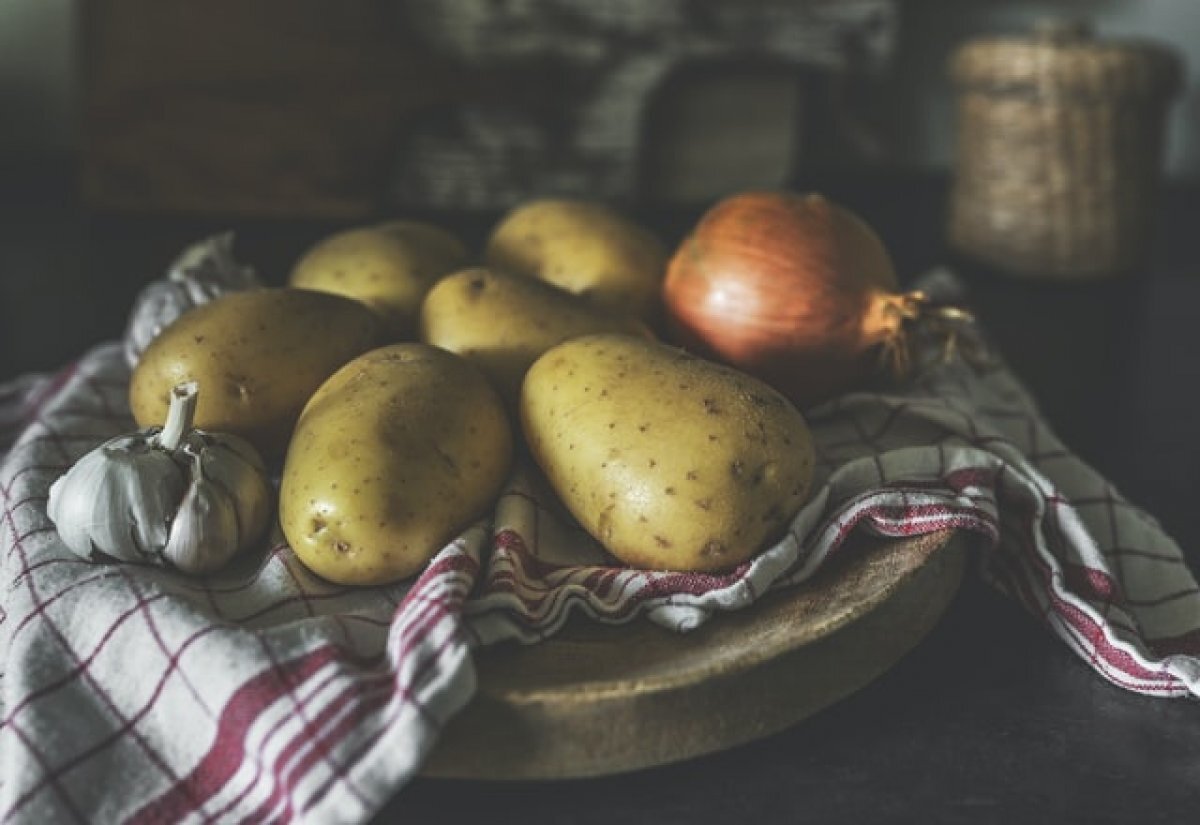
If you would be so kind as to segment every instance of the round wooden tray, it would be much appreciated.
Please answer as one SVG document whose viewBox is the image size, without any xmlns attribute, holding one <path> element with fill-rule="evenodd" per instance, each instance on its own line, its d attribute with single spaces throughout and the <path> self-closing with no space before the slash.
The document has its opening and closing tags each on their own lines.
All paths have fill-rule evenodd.
<svg viewBox="0 0 1200 825">
<path fill-rule="evenodd" d="M 841 558 L 804 585 L 773 592 L 745 611 L 716 616 L 695 632 L 677 635 L 642 620 L 614 628 L 580 618 L 550 640 L 531 646 L 501 645 L 478 652 L 479 689 L 469 706 L 449 723 L 423 771 L 425 776 L 497 780 L 569 778 L 617 773 L 676 761 L 741 744 L 781 730 L 857 690 L 890 668 L 934 626 L 958 588 L 964 568 L 963 540 L 950 532 L 891 542 L 856 541 Z"/>
</svg>

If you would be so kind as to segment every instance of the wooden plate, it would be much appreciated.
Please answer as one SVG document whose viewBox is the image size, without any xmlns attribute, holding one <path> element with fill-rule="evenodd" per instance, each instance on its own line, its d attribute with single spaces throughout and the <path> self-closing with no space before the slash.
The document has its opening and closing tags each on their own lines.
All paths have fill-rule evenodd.
<svg viewBox="0 0 1200 825">
<path fill-rule="evenodd" d="M 427 776 L 497 780 L 568 778 L 616 773 L 672 762 L 737 745 L 779 731 L 859 689 L 891 667 L 932 628 L 957 590 L 964 569 L 963 539 L 949 532 L 890 542 L 856 541 L 837 562 L 803 585 L 769 594 L 748 610 L 716 616 L 694 633 L 677 635 L 641 620 L 615 628 L 580 619 L 552 638 L 534 646 L 501 645 L 478 652 L 479 689 L 471 704 L 450 723 L 423 771 Z"/>
</svg>

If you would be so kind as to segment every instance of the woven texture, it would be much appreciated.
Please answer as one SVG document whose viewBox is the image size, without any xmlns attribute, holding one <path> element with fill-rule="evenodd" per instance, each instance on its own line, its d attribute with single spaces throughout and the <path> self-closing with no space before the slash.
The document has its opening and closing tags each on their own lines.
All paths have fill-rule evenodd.
<svg viewBox="0 0 1200 825">
<path fill-rule="evenodd" d="M 126 402 L 128 375 L 118 344 L 97 348 L 57 375 L 28 377 L 0 388 L 0 545 L 4 589 L 0 602 L 0 819 L 15 822 L 361 822 L 370 816 L 416 772 L 446 720 L 469 701 L 475 686 L 471 649 L 509 638 L 532 644 L 555 632 L 573 610 L 609 623 L 645 618 L 684 632 L 720 611 L 743 608 L 768 589 L 802 582 L 838 551 L 853 530 L 902 537 L 951 527 L 979 535 L 979 571 L 1042 619 L 1088 667 L 1120 687 L 1161 698 L 1200 694 L 1200 593 L 1177 545 L 1049 433 L 1024 391 L 1005 369 L 923 357 L 921 371 L 903 393 L 847 395 L 810 413 L 819 457 L 815 493 L 779 542 L 739 569 L 720 576 L 636 571 L 616 566 L 568 520 L 530 468 L 518 467 L 492 518 L 472 526 L 436 556 L 418 580 L 389 587 L 353 589 L 328 585 L 307 572 L 277 536 L 215 577 L 194 580 L 150 566 L 87 563 L 69 553 L 44 512 L 48 487 L 73 461 L 105 439 L 133 428 Z"/>
<path fill-rule="evenodd" d="M 1065 279 L 1127 274 L 1143 261 L 1152 224 L 1161 160 L 1166 108 L 1182 76 L 1179 62 L 1171 52 L 1146 44 L 1097 42 L 1078 32 L 1061 38 L 1048 31 L 1035 38 L 982 39 L 963 46 L 952 58 L 949 72 L 959 90 L 956 165 L 948 234 L 953 245 L 976 259 L 1013 273 Z"/>
</svg>

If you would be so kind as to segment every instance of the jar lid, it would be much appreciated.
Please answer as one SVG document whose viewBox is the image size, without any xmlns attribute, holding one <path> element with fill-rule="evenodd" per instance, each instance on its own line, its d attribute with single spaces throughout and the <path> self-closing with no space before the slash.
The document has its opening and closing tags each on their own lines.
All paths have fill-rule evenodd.
<svg viewBox="0 0 1200 825">
<path fill-rule="evenodd" d="M 1044 95 L 1102 97 L 1128 96 L 1168 98 L 1178 91 L 1182 77 L 1182 62 L 1172 50 L 1148 41 L 1095 39 L 1088 24 L 1078 21 L 1053 19 L 1038 22 L 1028 36 L 1003 36 L 979 38 L 968 42 L 954 51 L 949 64 L 950 77 L 958 88 L 997 92 L 1023 92 Z"/>
</svg>

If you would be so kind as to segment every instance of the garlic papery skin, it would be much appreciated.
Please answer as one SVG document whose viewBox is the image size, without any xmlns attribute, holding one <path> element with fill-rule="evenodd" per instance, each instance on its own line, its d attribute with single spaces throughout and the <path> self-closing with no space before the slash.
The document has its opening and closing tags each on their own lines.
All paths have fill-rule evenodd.
<svg viewBox="0 0 1200 825">
<path fill-rule="evenodd" d="M 266 469 L 254 448 L 246 440 L 231 434 L 223 434 L 200 452 L 201 470 L 207 482 L 221 490 L 232 501 L 237 531 L 237 550 L 246 549 L 260 539 L 266 528 L 272 512 L 272 489 L 267 479 Z"/>
<path fill-rule="evenodd" d="M 96 551 L 123 561 L 142 561 L 159 552 L 166 543 L 172 515 L 186 488 L 186 477 L 172 456 L 148 443 L 145 436 L 131 434 L 112 439 L 83 457 L 50 487 L 47 512 L 67 547 L 84 558 L 93 558 Z"/>
<path fill-rule="evenodd" d="M 248 288 L 259 284 L 253 268 L 239 263 L 233 255 L 234 232 L 227 231 L 206 238 L 189 246 L 177 257 L 168 270 L 168 280 L 202 282 L 233 289 Z"/>
<path fill-rule="evenodd" d="M 232 498 L 204 476 L 203 461 L 199 454 L 193 457 L 192 479 L 171 524 L 168 540 L 162 551 L 165 562 L 186 573 L 203 574 L 218 570 L 237 552 L 239 536 L 237 515 Z"/>
<path fill-rule="evenodd" d="M 253 268 L 241 264 L 232 256 L 233 232 L 225 232 L 202 240 L 186 248 L 170 267 L 166 278 L 154 281 L 144 288 L 135 299 L 124 338 L 124 352 L 130 368 L 135 367 L 147 346 L 168 326 L 187 311 L 232 291 L 255 288 L 262 285 Z"/>
<path fill-rule="evenodd" d="M 192 429 L 199 387 L 190 381 L 173 389 L 165 425 L 114 438 L 87 454 L 51 486 L 47 511 L 66 547 L 84 558 L 95 559 L 98 553 L 121 561 L 162 563 L 189 573 L 210 573 L 262 537 L 271 514 L 271 488 L 261 459 L 250 445 L 238 437 Z"/>
</svg>

